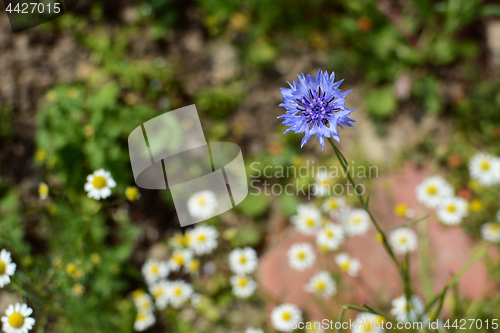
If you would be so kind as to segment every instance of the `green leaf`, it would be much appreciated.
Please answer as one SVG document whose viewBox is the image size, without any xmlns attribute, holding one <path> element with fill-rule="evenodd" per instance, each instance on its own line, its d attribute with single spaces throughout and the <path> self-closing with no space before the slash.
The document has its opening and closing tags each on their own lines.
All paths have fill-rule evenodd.
<svg viewBox="0 0 500 333">
<path fill-rule="evenodd" d="M 262 215 L 267 209 L 269 203 L 267 198 L 265 196 L 261 195 L 256 196 L 252 195 L 248 195 L 244 201 L 237 206 L 238 210 L 243 214 L 249 216 L 254 217 Z"/>
<path fill-rule="evenodd" d="M 379 118 L 386 119 L 392 116 L 396 111 L 398 106 L 397 102 L 392 86 L 381 87 L 370 92 L 366 98 L 365 105 L 368 112 L 373 116 Z"/>
</svg>

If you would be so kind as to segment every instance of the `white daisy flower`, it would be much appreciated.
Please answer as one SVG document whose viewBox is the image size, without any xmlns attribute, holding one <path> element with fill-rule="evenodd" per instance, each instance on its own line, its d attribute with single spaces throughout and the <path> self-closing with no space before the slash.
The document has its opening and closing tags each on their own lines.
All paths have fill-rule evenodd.
<svg viewBox="0 0 500 333">
<path fill-rule="evenodd" d="M 354 258 L 351 258 L 349 254 L 345 253 L 340 253 L 335 257 L 335 261 L 339 267 L 341 271 L 346 273 L 353 277 L 357 277 L 358 273 L 362 266 L 358 259 Z"/>
<path fill-rule="evenodd" d="M 409 304 L 407 304 L 406 297 L 403 295 L 392 301 L 392 305 L 391 314 L 395 316 L 398 321 L 403 322 L 419 322 L 422 315 L 424 311 L 424 305 L 422 301 L 418 296 L 414 295 L 411 298 Z"/>
<path fill-rule="evenodd" d="M 26 333 L 33 328 L 35 322 L 34 318 L 29 317 L 33 312 L 33 310 L 25 304 L 16 303 L 15 305 L 9 305 L 4 315 L 1 319 L 2 323 L 2 330 L 6 333 Z"/>
<path fill-rule="evenodd" d="M 243 275 L 237 275 L 230 278 L 230 282 L 232 286 L 232 291 L 234 295 L 240 298 L 247 298 L 252 295 L 255 291 L 257 287 L 257 283 L 249 276 Z"/>
<path fill-rule="evenodd" d="M 192 259 L 186 263 L 184 271 L 187 273 L 194 274 L 198 274 L 201 264 L 199 260 L 197 259 Z"/>
<path fill-rule="evenodd" d="M 88 197 L 93 198 L 97 200 L 104 199 L 111 195 L 111 188 L 116 187 L 116 183 L 109 172 L 104 170 L 105 169 L 101 169 L 96 171 L 92 174 L 87 176 L 87 182 L 84 187 L 85 191 L 88 192 Z"/>
<path fill-rule="evenodd" d="M 382 321 L 387 322 L 384 318 L 378 315 L 373 314 L 369 313 L 359 313 L 357 316 L 356 321 L 365 323 L 362 325 L 357 325 L 353 328 L 352 333 L 381 333 L 385 331 L 382 325 Z"/>
<path fill-rule="evenodd" d="M 297 215 L 292 216 L 290 220 L 292 224 L 296 227 L 299 232 L 309 235 L 314 233 L 321 225 L 322 219 L 320 211 L 311 204 L 307 205 L 300 204 L 297 209 Z"/>
<path fill-rule="evenodd" d="M 2 288 L 6 285 L 10 283 L 10 276 L 11 276 L 15 273 L 16 269 L 16 264 L 12 262 L 11 257 L 11 253 L 7 251 L 3 248 L 0 252 L 0 287 Z"/>
<path fill-rule="evenodd" d="M 169 261 L 169 266 L 171 270 L 172 271 L 176 272 L 183 266 L 184 266 L 191 261 L 193 257 L 193 253 L 189 250 L 186 249 L 182 250 L 175 250 L 172 255 Z"/>
<path fill-rule="evenodd" d="M 145 263 L 142 268 L 142 272 L 145 279 L 148 284 L 150 284 L 162 279 L 164 279 L 168 276 L 169 272 L 169 266 L 167 262 L 153 259 L 148 259 Z"/>
<path fill-rule="evenodd" d="M 214 192 L 208 190 L 204 190 L 196 193 L 191 196 L 188 200 L 187 205 L 189 213 L 195 218 L 202 219 L 207 219 L 215 215 L 216 210 L 217 206 L 217 198 Z"/>
<path fill-rule="evenodd" d="M 292 268 L 296 269 L 301 271 L 307 268 L 309 268 L 314 264 L 316 260 L 316 256 L 314 251 L 311 245 L 307 243 L 296 243 L 289 249 L 287 253 L 289 264 Z"/>
<path fill-rule="evenodd" d="M 305 285 L 305 291 L 326 297 L 330 297 L 336 294 L 337 289 L 336 288 L 336 284 L 335 282 L 327 271 L 321 271 L 315 275 L 310 279 L 309 283 Z"/>
<path fill-rule="evenodd" d="M 134 329 L 137 331 L 144 331 L 146 330 L 155 324 L 156 320 L 155 315 L 151 312 L 143 312 L 139 311 L 136 316 L 136 318 L 134 324 Z"/>
<path fill-rule="evenodd" d="M 318 233 L 316 239 L 316 243 L 319 248 L 324 251 L 333 251 L 337 249 L 342 243 L 344 239 L 344 233 L 343 228 L 339 225 L 330 222 L 325 225 Z"/>
<path fill-rule="evenodd" d="M 217 239 L 219 235 L 218 231 L 214 227 L 210 226 L 201 225 L 189 230 L 186 234 L 186 241 L 188 248 L 192 250 L 196 255 L 211 254 L 218 245 Z"/>
<path fill-rule="evenodd" d="M 496 243 L 500 242 L 500 224 L 498 223 L 486 223 L 481 226 L 481 234 L 483 239 L 488 241 L 491 242 Z"/>
<path fill-rule="evenodd" d="M 354 209 L 348 214 L 346 219 L 344 222 L 344 227 L 347 235 L 352 236 L 357 235 L 361 235 L 367 232 L 369 228 L 370 222 L 370 218 L 368 214 L 365 210 L 361 209 Z"/>
<path fill-rule="evenodd" d="M 483 153 L 478 153 L 469 161 L 469 169 L 471 178 L 477 180 L 481 185 L 488 186 L 498 183 L 499 177 L 500 168 L 499 164 L 498 159 L 491 155 Z"/>
<path fill-rule="evenodd" d="M 168 304 L 169 300 L 169 295 L 170 281 L 166 280 L 162 280 L 150 286 L 150 291 L 155 300 L 156 307 L 160 310 L 162 310 L 166 308 Z"/>
<path fill-rule="evenodd" d="M 416 193 L 417 199 L 420 203 L 429 208 L 435 209 L 441 204 L 443 200 L 447 198 L 452 197 L 454 192 L 452 187 L 442 177 L 438 176 L 433 176 L 427 178 L 420 184 L 416 187 Z"/>
<path fill-rule="evenodd" d="M 170 238 L 169 243 L 172 247 L 176 249 L 180 249 L 184 248 L 185 244 L 185 239 L 184 235 L 180 232 L 176 232 L 172 238 Z"/>
<path fill-rule="evenodd" d="M 333 186 L 334 182 L 334 178 L 330 177 L 327 171 L 319 171 L 316 175 L 315 180 L 315 184 L 316 192 L 313 194 L 319 196 L 323 196 L 330 195 L 332 186 Z"/>
<path fill-rule="evenodd" d="M 245 330 L 245 333 L 264 333 L 263 329 L 250 327 Z"/>
<path fill-rule="evenodd" d="M 139 312 L 152 312 L 154 309 L 154 304 L 151 295 L 144 293 L 140 295 L 135 295 L 133 299 L 135 305 Z"/>
<path fill-rule="evenodd" d="M 289 304 L 283 304 L 274 308 L 271 313 L 271 320 L 274 328 L 282 332 L 291 332 L 299 323 L 303 321 L 302 313 L 295 305 Z"/>
<path fill-rule="evenodd" d="M 229 255 L 229 266 L 231 270 L 235 273 L 239 275 L 243 275 L 253 273 L 257 267 L 258 263 L 257 254 L 253 248 L 249 247 L 242 248 L 244 249 L 238 248 L 234 249 Z"/>
<path fill-rule="evenodd" d="M 455 225 L 460 224 L 464 217 L 468 216 L 468 205 L 467 201 L 459 197 L 452 197 L 444 200 L 440 206 L 437 211 L 437 217 L 443 224 L 448 225 Z"/>
<path fill-rule="evenodd" d="M 414 251 L 417 247 L 417 237 L 415 233 L 411 229 L 407 228 L 400 228 L 395 230 L 390 234 L 389 238 L 389 242 L 392 247 L 397 254 L 405 254 Z"/>
<path fill-rule="evenodd" d="M 347 205 L 346 206 L 346 201 L 344 198 L 340 197 L 331 197 L 324 201 L 324 202 L 321 207 L 323 211 L 333 217 L 337 217 L 341 215 L 342 211 L 346 209 Z"/>
<path fill-rule="evenodd" d="M 496 221 L 499 222 L 500 222 L 500 209 L 496 214 Z"/>
<path fill-rule="evenodd" d="M 192 285 L 184 281 L 180 280 L 170 282 L 170 287 L 168 291 L 169 303 L 175 308 L 179 308 L 186 304 L 192 295 L 194 291 Z"/>
</svg>

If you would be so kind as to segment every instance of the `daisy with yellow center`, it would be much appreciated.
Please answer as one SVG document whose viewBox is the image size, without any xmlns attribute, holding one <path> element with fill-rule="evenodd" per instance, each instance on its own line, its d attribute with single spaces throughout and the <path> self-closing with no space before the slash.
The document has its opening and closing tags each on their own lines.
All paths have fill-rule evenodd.
<svg viewBox="0 0 500 333">
<path fill-rule="evenodd" d="M 92 174 L 87 177 L 87 182 L 84 187 L 87 192 L 89 198 L 93 198 L 97 200 L 104 199 L 111 195 L 111 188 L 116 187 L 116 183 L 111 176 L 110 172 L 101 169 L 96 171 Z"/>
<path fill-rule="evenodd" d="M 238 275 L 230 277 L 230 282 L 232 286 L 232 291 L 235 296 L 239 298 L 247 298 L 251 296 L 254 292 L 257 287 L 257 283 L 249 276 L 243 275 Z"/>
<path fill-rule="evenodd" d="M 194 291 L 192 285 L 184 281 L 180 280 L 177 280 L 170 283 L 167 293 L 169 302 L 174 308 L 179 308 L 186 304 L 192 295 Z"/>
<path fill-rule="evenodd" d="M 152 312 L 154 309 L 154 304 L 151 295 L 144 293 L 144 294 L 134 297 L 133 300 L 136 307 L 139 312 Z"/>
<path fill-rule="evenodd" d="M 182 249 L 186 244 L 185 240 L 185 236 L 181 233 L 180 232 L 176 232 L 173 237 L 169 240 L 170 245 L 176 249 Z"/>
<path fill-rule="evenodd" d="M 334 178 L 330 177 L 330 176 L 327 171 L 321 171 L 316 174 L 315 189 L 314 195 L 319 196 L 326 196 L 331 194 L 331 189 L 334 184 Z"/>
<path fill-rule="evenodd" d="M 187 203 L 188 210 L 191 216 L 197 220 L 195 221 L 201 221 L 209 218 L 215 215 L 217 210 L 218 203 L 216 194 L 213 192 L 208 190 L 204 190 L 196 193 L 190 197 Z"/>
<path fill-rule="evenodd" d="M 344 239 L 344 233 L 343 228 L 339 225 L 329 222 L 317 233 L 316 242 L 319 248 L 326 252 L 327 251 L 333 251 L 337 249 L 343 243 Z"/>
<path fill-rule="evenodd" d="M 193 253 L 189 250 L 185 249 L 183 250 L 175 250 L 172 255 L 171 259 L 169 260 L 169 264 L 170 270 L 176 272 L 193 258 Z"/>
<path fill-rule="evenodd" d="M 321 207 L 324 212 L 329 214 L 332 217 L 339 217 L 347 207 L 347 205 L 345 199 L 341 197 L 331 197 L 324 201 L 323 205 Z"/>
<path fill-rule="evenodd" d="M 294 269 L 302 271 L 313 266 L 316 260 L 316 256 L 313 249 L 311 245 L 307 243 L 297 243 L 292 245 L 292 247 L 288 250 L 287 254 L 289 265 Z"/>
<path fill-rule="evenodd" d="M 152 312 L 142 311 L 138 311 L 134 324 L 134 329 L 139 332 L 147 330 L 149 328 L 155 324 L 156 320 L 156 319 Z"/>
<path fill-rule="evenodd" d="M 448 225 L 456 225 L 460 224 L 465 217 L 468 216 L 468 205 L 467 201 L 459 197 L 445 199 L 440 206 L 437 211 L 437 217 L 443 224 Z"/>
<path fill-rule="evenodd" d="M 417 295 L 413 295 L 408 303 L 406 297 L 403 295 L 392 301 L 392 307 L 391 314 L 396 317 L 397 320 L 403 322 L 412 322 L 419 321 L 424 311 L 424 305 L 422 301 Z"/>
<path fill-rule="evenodd" d="M 160 310 L 162 310 L 166 308 L 168 304 L 169 300 L 169 294 L 170 282 L 166 280 L 162 280 L 150 286 L 150 291 L 155 301 L 156 307 Z"/>
<path fill-rule="evenodd" d="M 12 254 L 4 249 L 3 248 L 0 252 L 0 287 L 3 288 L 3 287 L 11 282 L 10 277 L 11 276 L 15 273 L 16 269 L 16 264 L 12 262 L 11 255 Z"/>
<path fill-rule="evenodd" d="M 141 195 L 137 187 L 133 186 L 128 186 L 125 191 L 125 195 L 127 199 L 128 200 L 132 202 L 132 201 L 136 201 L 140 199 Z"/>
<path fill-rule="evenodd" d="M 217 241 L 219 234 L 217 230 L 213 227 L 204 225 L 200 225 L 190 230 L 186 234 L 187 241 L 186 243 L 189 249 L 193 251 L 197 255 L 201 255 L 208 254 L 212 253 L 214 249 L 218 246 L 218 241 Z"/>
<path fill-rule="evenodd" d="M 434 209 L 441 205 L 442 201 L 453 196 L 453 188 L 442 177 L 438 176 L 433 176 L 426 179 L 420 184 L 416 188 L 416 192 L 417 200 L 426 207 Z"/>
<path fill-rule="evenodd" d="M 484 240 L 494 243 L 499 243 L 500 241 L 500 224 L 498 223 L 491 222 L 489 223 L 483 224 L 481 228 L 481 235 Z"/>
<path fill-rule="evenodd" d="M 298 231 L 304 234 L 314 234 L 321 225 L 322 219 L 320 211 L 312 205 L 304 205 L 300 204 L 297 209 L 297 215 L 292 216 L 290 220 L 292 224 L 296 227 Z"/>
<path fill-rule="evenodd" d="M 354 258 L 351 258 L 349 254 L 345 253 L 340 253 L 335 257 L 335 261 L 336 263 L 339 267 L 341 271 L 353 277 L 357 277 L 358 273 L 362 266 L 358 259 Z"/>
<path fill-rule="evenodd" d="M 411 229 L 407 228 L 400 228 L 395 230 L 391 233 L 389 238 L 389 242 L 391 246 L 397 254 L 405 254 L 414 251 L 417 247 L 417 237 L 415 233 Z"/>
<path fill-rule="evenodd" d="M 291 332 L 298 324 L 298 323 L 303 321 L 302 313 L 295 305 L 291 304 L 283 304 L 274 308 L 271 313 L 271 320 L 273 327 L 277 330 L 281 332 Z"/>
<path fill-rule="evenodd" d="M 232 251 L 229 255 L 229 266 L 232 271 L 236 274 L 241 275 L 250 274 L 254 272 L 257 267 L 258 263 L 257 254 L 253 248 L 249 247 L 243 248 L 237 248 Z"/>
<path fill-rule="evenodd" d="M 82 296 L 85 291 L 85 287 L 83 285 L 79 284 L 74 284 L 72 288 L 72 292 L 75 296 L 79 297 Z"/>
<path fill-rule="evenodd" d="M 200 261 L 196 259 L 191 259 L 185 266 L 186 273 L 187 272 L 193 274 L 197 274 L 199 271 L 201 265 Z"/>
<path fill-rule="evenodd" d="M 336 294 L 336 286 L 335 282 L 327 271 L 321 271 L 315 275 L 311 278 L 308 284 L 304 287 L 306 291 L 312 293 L 322 296 L 326 297 L 330 297 Z"/>
<path fill-rule="evenodd" d="M 481 185 L 486 186 L 490 186 L 496 184 L 500 181 L 500 163 L 499 159 L 491 155 L 483 153 L 477 153 L 471 160 L 469 164 L 469 169 L 470 175 L 473 180 L 477 180 Z"/>
<path fill-rule="evenodd" d="M 15 305 L 10 305 L 8 306 L 4 317 L 3 315 L 1 319 L 2 323 L 2 330 L 6 333 L 26 333 L 33 328 L 35 323 L 35 319 L 29 317 L 34 311 L 25 304 L 16 303 Z"/>
<path fill-rule="evenodd" d="M 370 224 L 370 218 L 368 214 L 365 210 L 361 209 L 354 209 L 348 214 L 346 219 L 344 223 L 344 229 L 348 236 L 361 235 L 367 232 L 369 228 Z"/>
<path fill-rule="evenodd" d="M 146 282 L 150 284 L 162 279 L 164 279 L 168 276 L 169 272 L 169 266 L 167 262 L 153 259 L 148 259 L 142 268 L 142 272 Z"/>
</svg>

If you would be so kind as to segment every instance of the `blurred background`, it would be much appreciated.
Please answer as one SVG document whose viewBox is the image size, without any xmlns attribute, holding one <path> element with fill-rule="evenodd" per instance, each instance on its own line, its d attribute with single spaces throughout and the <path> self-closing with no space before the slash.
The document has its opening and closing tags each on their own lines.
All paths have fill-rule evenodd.
<svg viewBox="0 0 500 333">
<path fill-rule="evenodd" d="M 349 162 L 378 166 L 378 178 L 363 180 L 370 194 L 376 193 L 376 211 L 386 228 L 406 222 L 393 209 L 402 202 L 419 213 L 413 188 L 430 173 L 443 172 L 464 198 L 481 200 L 481 206 L 459 236 L 439 229 L 429 237 L 435 253 L 447 249 L 462 259 L 446 258 L 439 264 L 452 266 L 429 283 L 441 288 L 450 276 L 465 264 L 479 234 L 477 226 L 494 217 L 498 193 L 485 191 L 468 182 L 467 161 L 477 150 L 500 154 L 500 4 L 496 1 L 470 0 L 309 0 L 265 0 L 255 1 L 203 0 L 97 1 L 81 0 L 72 12 L 43 25 L 13 35 L 5 12 L 0 13 L 0 247 L 8 249 L 19 267 L 11 287 L 0 291 L 0 310 L 21 297 L 34 309 L 35 332 L 132 332 L 136 313 L 129 293 L 138 288 L 146 289 L 140 270 L 146 258 L 169 258 L 168 239 L 180 229 L 169 191 L 142 191 L 140 200 L 126 201 L 125 189 L 134 185 L 127 147 L 127 135 L 141 123 L 165 112 L 195 103 L 208 141 L 229 141 L 241 146 L 249 177 L 257 177 L 255 169 L 271 166 L 303 166 L 308 160 L 333 166 L 336 162 L 328 146 L 324 152 L 314 140 L 300 150 L 301 135 L 281 135 L 285 128 L 276 117 L 282 114 L 280 87 L 288 87 L 298 73 L 316 74 L 319 69 L 335 72 L 336 80 L 345 79 L 341 90 L 353 89 L 345 105 L 354 110 L 355 129 L 340 130 L 341 149 Z M 278 268 L 295 236 L 288 220 L 307 197 L 280 195 L 251 195 L 237 208 L 210 221 L 220 232 L 218 253 L 205 258 L 194 288 L 204 296 L 202 309 L 168 310 L 158 317 L 152 332 L 241 332 L 248 326 L 267 326 L 269 307 L 284 300 L 296 301 L 311 318 L 336 317 L 341 304 L 351 301 L 368 302 L 388 308 L 392 298 L 400 295 L 402 287 L 381 272 L 385 253 L 362 257 L 376 242 L 372 234 L 351 247 L 370 272 L 367 283 L 346 283 L 348 293 L 325 306 L 305 301 L 301 293 L 293 293 L 310 277 L 280 277 Z M 261 288 L 250 301 L 235 300 L 228 281 L 227 252 L 236 246 L 254 246 L 263 262 L 256 276 Z M 487 304 L 488 283 L 500 280 L 494 261 L 474 269 L 462 289 L 464 299 L 449 300 L 448 314 L 463 315 L 471 305 L 488 304 L 488 312 L 481 307 L 477 315 L 490 316 L 498 312 L 498 298 Z M 105 202 L 87 199 L 84 189 L 85 177 L 101 167 L 111 172 L 118 186 Z M 41 200 L 38 191 L 41 181 L 49 185 L 49 198 Z M 69 263 L 86 272 L 78 278 L 66 270 Z M 284 184 L 293 180 L 278 177 L 269 181 Z M 307 184 L 315 182 L 315 177 L 298 181 Z M 250 168 L 251 162 L 260 162 L 259 167 Z"/>
</svg>

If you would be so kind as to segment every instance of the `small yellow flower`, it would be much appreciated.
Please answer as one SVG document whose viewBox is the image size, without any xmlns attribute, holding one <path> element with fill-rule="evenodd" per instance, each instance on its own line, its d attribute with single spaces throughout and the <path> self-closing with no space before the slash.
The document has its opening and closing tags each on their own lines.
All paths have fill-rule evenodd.
<svg viewBox="0 0 500 333">
<path fill-rule="evenodd" d="M 187 263 L 186 268 L 190 273 L 195 273 L 199 271 L 200 267 L 200 261 L 196 259 L 192 259 Z"/>
<path fill-rule="evenodd" d="M 53 259 L 53 264 L 56 268 L 57 267 L 61 266 L 62 262 L 61 258 L 57 257 Z"/>
<path fill-rule="evenodd" d="M 58 101 L 58 94 L 54 91 L 49 91 L 46 95 L 46 100 L 49 102 L 53 103 Z"/>
<path fill-rule="evenodd" d="M 469 207 L 472 212 L 479 212 L 483 211 L 484 207 L 483 203 L 479 199 L 475 199 L 471 201 Z"/>
<path fill-rule="evenodd" d="M 375 236 L 375 240 L 379 243 L 383 243 L 383 237 L 381 233 L 377 232 Z"/>
<path fill-rule="evenodd" d="M 138 200 L 141 196 L 141 195 L 137 187 L 131 186 L 130 186 L 126 188 L 125 193 L 126 198 L 130 201 L 134 201 Z"/>
<path fill-rule="evenodd" d="M 45 150 L 40 148 L 40 149 L 37 150 L 35 154 L 35 158 L 36 162 L 41 163 L 45 162 L 47 155 Z"/>
<path fill-rule="evenodd" d="M 101 257 L 97 252 L 96 254 L 95 252 L 91 254 L 90 258 L 91 262 L 95 264 L 99 264 L 101 261 Z"/>
<path fill-rule="evenodd" d="M 85 291 L 85 287 L 83 285 L 79 284 L 75 284 L 72 288 L 72 293 L 76 296 L 80 297 L 84 292 Z"/>
<path fill-rule="evenodd" d="M 66 269 L 66 273 L 69 275 L 73 276 L 76 272 L 78 268 L 77 268 L 75 264 L 71 263 L 69 263 L 68 265 L 67 263 Z"/>
<path fill-rule="evenodd" d="M 477 192 L 479 192 L 480 191 L 482 187 L 480 183 L 476 180 L 471 180 L 468 182 L 468 186 L 472 191 Z"/>
<path fill-rule="evenodd" d="M 49 191 L 49 187 L 46 183 L 42 182 L 43 183 L 40 183 L 38 188 L 39 198 L 42 200 L 44 200 L 48 198 Z"/>
<path fill-rule="evenodd" d="M 72 98 L 72 99 L 76 98 L 79 94 L 79 92 L 77 88 L 73 87 L 72 87 L 68 89 L 67 93 L 68 97 Z"/>
<path fill-rule="evenodd" d="M 396 205 L 394 209 L 394 213 L 396 216 L 405 217 L 408 211 L 408 207 L 407 205 L 403 203 L 400 203 Z"/>
</svg>

